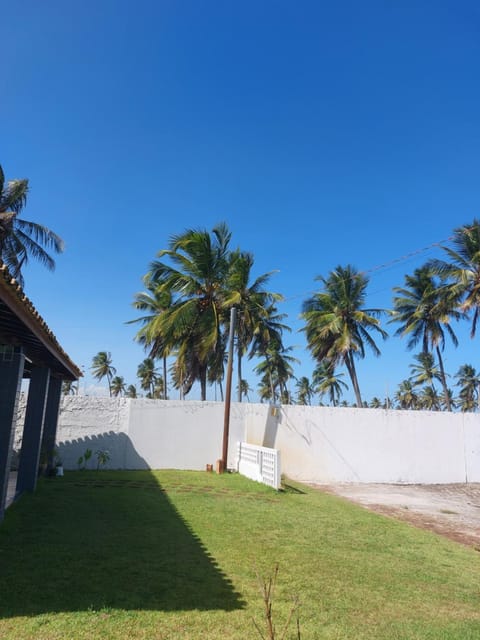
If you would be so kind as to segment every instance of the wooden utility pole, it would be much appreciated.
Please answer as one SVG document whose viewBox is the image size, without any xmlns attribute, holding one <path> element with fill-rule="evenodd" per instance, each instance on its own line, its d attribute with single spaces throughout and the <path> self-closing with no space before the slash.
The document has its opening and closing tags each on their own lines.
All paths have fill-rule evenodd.
<svg viewBox="0 0 480 640">
<path fill-rule="evenodd" d="M 225 396 L 224 428 L 223 439 L 221 472 L 226 471 L 227 467 L 228 448 L 230 415 L 231 395 L 232 374 L 233 366 L 234 338 L 235 332 L 236 312 L 236 308 L 232 306 L 230 317 L 229 345 L 227 369 L 227 374 Z"/>
</svg>

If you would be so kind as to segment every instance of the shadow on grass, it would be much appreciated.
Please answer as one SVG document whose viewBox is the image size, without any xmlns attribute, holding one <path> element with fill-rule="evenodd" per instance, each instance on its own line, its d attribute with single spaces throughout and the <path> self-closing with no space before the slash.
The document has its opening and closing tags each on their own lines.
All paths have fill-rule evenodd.
<svg viewBox="0 0 480 640">
<path fill-rule="evenodd" d="M 69 611 L 99 610 L 110 608 L 171 611 L 184 610 L 230 610 L 242 608 L 244 603 L 206 548 L 177 511 L 153 473 L 146 471 L 124 472 L 69 472 L 64 478 L 42 479 L 36 494 L 25 496 L 7 511 L 6 518 L 0 529 L 0 565 L 1 569 L 0 616 L 5 617 Z"/>
</svg>

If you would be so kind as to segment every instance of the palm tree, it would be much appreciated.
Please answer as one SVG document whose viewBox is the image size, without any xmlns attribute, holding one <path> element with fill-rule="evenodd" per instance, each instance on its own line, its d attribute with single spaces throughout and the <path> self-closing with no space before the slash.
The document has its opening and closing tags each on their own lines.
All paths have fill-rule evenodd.
<svg viewBox="0 0 480 640">
<path fill-rule="evenodd" d="M 474 218 L 473 222 L 462 227 L 455 229 L 453 237 L 453 248 L 443 247 L 448 257 L 448 261 L 440 260 L 432 260 L 429 264 L 435 273 L 439 274 L 443 279 L 450 278 L 453 282 L 450 288 L 452 298 L 458 301 L 461 311 L 467 313 L 472 313 L 471 338 L 475 336 L 480 310 L 480 220 Z"/>
<path fill-rule="evenodd" d="M 256 332 L 264 319 L 268 319 L 268 311 L 272 304 L 283 299 L 280 294 L 267 292 L 264 288 L 273 272 L 267 273 L 257 277 L 250 285 L 251 273 L 254 262 L 253 254 L 237 250 L 230 253 L 229 268 L 224 303 L 226 309 L 233 307 L 237 308 L 236 325 L 237 372 L 238 380 L 242 380 L 242 358 L 247 352 L 255 337 Z M 242 387 L 237 385 L 238 401 L 242 402 Z M 228 315 L 225 319 L 225 324 L 228 324 Z"/>
<path fill-rule="evenodd" d="M 285 348 L 283 344 L 273 341 L 265 351 L 264 355 L 264 359 L 259 362 L 254 369 L 262 377 L 261 381 L 262 387 L 270 386 L 270 398 L 272 402 L 276 402 L 277 398 L 290 398 L 287 386 L 288 382 L 293 376 L 293 363 L 299 362 L 296 358 L 290 355 L 292 347 Z"/>
<path fill-rule="evenodd" d="M 147 274 L 144 279 L 145 286 L 148 291 L 135 294 L 133 305 L 135 309 L 147 313 L 138 318 L 127 322 L 126 324 L 141 323 L 141 327 L 135 336 L 135 340 L 143 344 L 146 348 L 150 348 L 148 356 L 152 358 L 161 358 L 163 365 L 163 379 L 165 382 L 163 396 L 165 400 L 167 396 L 167 358 L 170 354 L 170 347 L 163 338 L 161 331 L 161 323 L 160 319 L 165 312 L 171 307 L 172 301 L 172 297 L 171 292 L 157 286 Z"/>
<path fill-rule="evenodd" d="M 435 363 L 433 355 L 429 352 L 422 352 L 414 356 L 415 362 L 410 365 L 411 374 L 411 380 L 415 386 L 419 386 L 426 384 L 433 386 L 435 380 L 441 381 L 441 374 Z"/>
<path fill-rule="evenodd" d="M 241 395 L 246 397 L 247 398 L 247 402 L 250 402 L 249 395 L 252 391 L 252 390 L 247 380 L 243 379 L 242 378 L 237 386 L 241 386 Z"/>
<path fill-rule="evenodd" d="M 376 396 L 372 398 L 369 404 L 369 408 L 378 409 L 382 408 L 382 404 L 381 400 L 377 397 Z"/>
<path fill-rule="evenodd" d="M 458 381 L 455 385 L 460 387 L 459 396 L 459 406 L 462 412 L 471 411 L 475 411 L 478 406 L 479 391 L 480 383 L 480 377 L 473 366 L 468 364 L 464 364 L 459 369 L 455 377 Z"/>
<path fill-rule="evenodd" d="M 125 389 L 126 387 L 124 378 L 121 376 L 114 376 L 111 381 L 111 392 L 114 397 L 117 397 L 125 393 Z"/>
<path fill-rule="evenodd" d="M 296 388 L 297 390 L 297 400 L 298 404 L 305 405 L 310 405 L 312 398 L 315 393 L 315 390 L 308 377 L 303 376 L 297 380 Z"/>
<path fill-rule="evenodd" d="M 420 397 L 420 406 L 425 409 L 429 410 L 433 410 L 437 411 L 440 410 L 441 400 L 434 386 L 429 384 L 428 386 L 424 387 L 422 391 L 422 395 Z"/>
<path fill-rule="evenodd" d="M 137 398 L 137 390 L 134 384 L 129 384 L 126 390 L 126 397 L 134 399 L 135 398 Z"/>
<path fill-rule="evenodd" d="M 415 390 L 415 384 L 410 380 L 405 380 L 401 382 L 395 395 L 395 399 L 401 409 L 417 409 L 419 406 L 419 397 Z"/>
<path fill-rule="evenodd" d="M 405 275 L 405 287 L 397 287 L 393 289 L 397 294 L 394 298 L 394 309 L 392 313 L 392 322 L 397 322 L 401 325 L 394 334 L 403 337 L 408 337 L 407 348 L 412 349 L 421 341 L 423 353 L 429 352 L 430 348 L 436 352 L 440 369 L 440 380 L 443 388 L 446 407 L 450 412 L 451 406 L 441 352 L 445 345 L 445 332 L 449 335 L 454 345 L 458 346 L 458 340 L 450 324 L 452 318 L 458 320 L 462 314 L 456 309 L 458 297 L 448 285 L 441 286 L 436 280 L 432 268 L 428 266 L 424 266 L 415 270 L 413 276 Z"/>
<path fill-rule="evenodd" d="M 328 361 L 335 367 L 338 363 L 345 364 L 350 377 L 355 394 L 357 407 L 363 406 L 355 365 L 355 357 L 365 357 L 365 343 L 378 356 L 380 351 L 369 332 L 374 330 L 384 339 L 388 334 L 380 327 L 379 318 L 384 312 L 380 309 L 363 309 L 368 278 L 355 270 L 351 265 L 344 267 L 339 266 L 325 278 L 320 276 L 316 279 L 323 284 L 324 290 L 315 294 L 304 302 L 302 316 L 306 323 L 304 330 L 307 337 L 308 347 L 317 362 Z"/>
<path fill-rule="evenodd" d="M 94 378 L 100 381 L 104 378 L 107 378 L 110 398 L 112 396 L 111 381 L 116 372 L 115 366 L 113 368 L 111 352 L 102 351 L 95 355 L 92 361 L 91 371 Z"/>
<path fill-rule="evenodd" d="M 12 275 L 23 288 L 24 280 L 21 272 L 31 256 L 52 271 L 55 266 L 55 262 L 49 252 L 60 253 L 64 250 L 63 240 L 51 230 L 40 224 L 22 219 L 19 216 L 26 204 L 29 186 L 28 179 L 12 180 L 5 183 L 4 171 L 0 165 L 0 259 L 7 267 Z"/>
<path fill-rule="evenodd" d="M 77 393 L 78 383 L 78 381 L 75 385 L 75 381 L 68 380 L 64 380 L 62 383 L 62 395 L 74 395 Z"/>
<path fill-rule="evenodd" d="M 343 389 L 348 390 L 348 385 L 342 380 L 344 373 L 336 374 L 332 365 L 326 361 L 322 361 L 315 369 L 313 375 L 313 382 L 316 392 L 318 392 L 321 397 L 328 394 L 329 400 L 334 407 L 338 405 L 340 398 L 343 394 Z"/>
<path fill-rule="evenodd" d="M 177 358 L 181 360 L 181 368 L 188 367 L 188 377 L 192 382 L 198 379 L 201 384 L 201 399 L 206 400 L 206 388 L 208 363 L 216 349 L 221 335 L 222 313 L 224 309 L 224 287 L 229 267 L 228 250 L 231 234 L 225 224 L 220 224 L 213 229 L 211 234 L 204 230 L 189 230 L 172 238 L 167 249 L 159 252 L 158 258 L 168 258 L 171 264 L 155 260 L 150 266 L 149 277 L 161 294 L 165 292 L 171 294 L 173 301 L 170 307 L 164 311 L 158 319 L 158 330 L 165 344 L 176 351 Z"/>
<path fill-rule="evenodd" d="M 224 398 L 223 389 L 223 382 L 225 370 L 225 365 L 227 361 L 227 351 L 226 353 L 227 336 L 225 332 L 220 334 L 215 350 L 212 353 L 208 361 L 207 380 L 210 385 L 219 385 L 221 401 L 223 402 Z"/>
<path fill-rule="evenodd" d="M 137 369 L 137 377 L 139 378 L 141 389 L 147 392 L 147 397 L 152 398 L 154 397 L 155 388 L 158 381 L 158 372 L 155 366 L 154 358 L 145 358 L 139 365 Z"/>
<path fill-rule="evenodd" d="M 164 385 L 162 376 L 158 376 L 155 381 L 155 383 L 153 391 L 151 395 L 152 399 L 168 399 L 165 397 L 164 390 Z"/>
</svg>

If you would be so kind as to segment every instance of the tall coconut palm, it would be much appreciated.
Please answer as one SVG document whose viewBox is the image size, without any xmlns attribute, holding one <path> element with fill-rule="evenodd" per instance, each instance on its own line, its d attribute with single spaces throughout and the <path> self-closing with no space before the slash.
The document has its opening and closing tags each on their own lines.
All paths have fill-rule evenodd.
<svg viewBox="0 0 480 640">
<path fill-rule="evenodd" d="M 457 379 L 456 386 L 460 387 L 458 402 L 459 406 L 462 412 L 470 411 L 474 411 L 478 408 L 478 404 L 480 383 L 480 377 L 473 366 L 468 364 L 463 364 L 455 375 Z"/>
<path fill-rule="evenodd" d="M 454 282 L 450 288 L 452 297 L 457 299 L 461 311 L 472 314 L 471 337 L 475 337 L 480 309 L 480 220 L 475 219 L 471 223 L 455 229 L 452 242 L 453 247 L 442 247 L 447 254 L 448 260 L 432 260 L 428 265 L 444 279 L 449 278 Z"/>
<path fill-rule="evenodd" d="M 401 409 L 419 409 L 419 397 L 415 389 L 415 384 L 410 380 L 403 380 L 400 384 L 395 395 L 395 399 Z"/>
<path fill-rule="evenodd" d="M 371 400 L 369 404 L 369 408 L 378 409 L 382 408 L 382 403 L 380 399 L 378 397 L 374 396 Z"/>
<path fill-rule="evenodd" d="M 284 347 L 282 343 L 272 341 L 269 346 L 265 351 L 264 358 L 258 363 L 254 369 L 261 377 L 263 386 L 270 386 L 270 400 L 275 403 L 278 399 L 290 397 L 287 386 L 289 381 L 293 376 L 293 364 L 300 362 L 296 358 L 290 355 L 293 347 Z"/>
<path fill-rule="evenodd" d="M 313 397 L 315 393 L 315 388 L 311 383 L 308 377 L 303 376 L 298 379 L 296 384 L 297 396 L 297 400 L 298 404 L 303 405 L 310 405 Z"/>
<path fill-rule="evenodd" d="M 19 217 L 26 204 L 29 187 L 28 179 L 22 179 L 12 180 L 5 183 L 4 171 L 0 165 L 0 259 L 7 267 L 12 275 L 23 288 L 24 281 L 21 271 L 32 257 L 52 271 L 55 267 L 55 261 L 49 252 L 60 253 L 64 250 L 63 240 L 56 234 L 45 226 L 37 223 L 25 220 Z"/>
<path fill-rule="evenodd" d="M 154 358 L 145 358 L 139 365 L 137 369 L 137 376 L 139 379 L 142 390 L 146 391 L 149 398 L 153 398 L 158 379 L 158 372 L 155 366 Z"/>
<path fill-rule="evenodd" d="M 247 380 L 243 379 L 241 379 L 237 386 L 241 386 L 241 392 L 242 396 L 246 397 L 248 403 L 249 401 L 250 403 L 249 395 L 252 391 L 252 390 Z"/>
<path fill-rule="evenodd" d="M 279 294 L 266 291 L 265 287 L 273 272 L 263 274 L 251 282 L 251 273 L 254 262 L 253 254 L 237 250 L 230 253 L 229 265 L 224 304 L 226 309 L 233 307 L 237 309 L 235 333 L 236 337 L 237 369 L 238 380 L 242 380 L 242 359 L 250 347 L 263 320 L 268 320 L 268 315 L 271 305 L 284 298 Z M 237 385 L 238 401 L 242 402 L 242 386 Z"/>
<path fill-rule="evenodd" d="M 368 278 L 349 265 L 345 267 L 338 266 L 327 278 L 320 276 L 316 279 L 323 284 L 323 290 L 304 302 L 302 316 L 306 323 L 304 330 L 307 337 L 308 348 L 317 362 L 330 361 L 334 367 L 338 364 L 345 364 L 350 377 L 355 394 L 357 407 L 363 406 L 354 359 L 365 357 L 365 346 L 366 344 L 377 357 L 381 353 L 369 332 L 374 331 L 385 339 L 387 334 L 380 326 L 379 318 L 384 312 L 380 309 L 363 309 L 368 282 Z"/>
<path fill-rule="evenodd" d="M 401 323 L 394 335 L 408 338 L 407 348 L 411 349 L 421 342 L 424 354 L 435 349 L 440 369 L 440 378 L 443 389 L 445 405 L 451 411 L 451 403 L 449 397 L 445 371 L 441 353 L 444 349 L 445 343 L 445 334 L 449 335 L 454 345 L 458 346 L 458 340 L 450 324 L 453 319 L 458 320 L 462 315 L 457 309 L 458 297 L 450 287 L 437 281 L 431 266 L 424 266 L 415 270 L 413 275 L 405 275 L 405 287 L 395 287 L 394 308 L 392 314 L 392 322 Z"/>
<path fill-rule="evenodd" d="M 429 385 L 422 388 L 422 393 L 420 397 L 420 406 L 424 409 L 432 411 L 439 411 L 441 407 L 441 399 L 438 394 L 437 391 L 433 385 Z"/>
<path fill-rule="evenodd" d="M 213 229 L 211 234 L 205 230 L 187 230 L 183 234 L 172 237 L 168 249 L 159 252 L 158 258 L 166 258 L 169 262 L 155 261 L 150 265 L 149 278 L 158 288 L 159 293 L 171 293 L 173 301 L 171 305 L 158 319 L 158 329 L 166 345 L 175 349 L 184 366 L 189 366 L 188 376 L 200 382 L 202 400 L 206 400 L 206 388 L 208 363 L 216 349 L 221 335 L 222 328 L 221 324 L 224 307 L 224 287 L 229 267 L 228 250 L 231 234 L 225 224 L 220 224 Z"/>
<path fill-rule="evenodd" d="M 335 374 L 334 367 L 326 361 L 322 361 L 315 369 L 313 375 L 313 383 L 316 391 L 323 399 L 323 396 L 328 395 L 330 403 L 334 406 L 338 406 L 339 401 L 343 393 L 343 389 L 348 390 L 348 385 L 341 379 L 344 375 L 343 373 Z"/>
<path fill-rule="evenodd" d="M 435 364 L 434 356 L 429 352 L 422 352 L 414 356 L 414 363 L 410 364 L 411 380 L 415 386 L 427 385 L 434 386 L 434 381 L 441 381 L 441 374 L 439 369 Z"/>
<path fill-rule="evenodd" d="M 152 358 L 161 358 L 163 365 L 163 375 L 164 385 L 163 398 L 166 399 L 167 395 L 167 358 L 170 354 L 171 348 L 162 335 L 161 326 L 161 316 L 171 307 L 172 301 L 172 297 L 171 292 L 156 285 L 147 274 L 144 280 L 146 291 L 135 294 L 135 298 L 133 304 L 134 308 L 145 313 L 145 315 L 127 322 L 127 324 L 139 323 L 142 325 L 135 337 L 135 340 L 141 343 L 149 350 L 148 355 Z"/>
<path fill-rule="evenodd" d="M 435 381 L 441 381 L 441 373 L 435 362 L 434 356 L 429 352 L 421 352 L 414 356 L 414 361 L 410 366 L 411 376 L 410 380 L 416 387 L 427 384 L 433 387 Z"/>
<path fill-rule="evenodd" d="M 135 398 L 137 398 L 137 390 L 135 385 L 131 384 L 127 386 L 126 393 L 126 397 L 134 399 Z"/>
<path fill-rule="evenodd" d="M 220 392 L 220 396 L 222 403 L 224 400 L 223 385 L 223 381 L 225 373 L 225 366 L 227 362 L 227 353 L 226 349 L 227 345 L 227 333 L 223 331 L 220 335 L 215 349 L 212 353 L 208 361 L 207 380 L 210 385 L 218 385 Z"/>
<path fill-rule="evenodd" d="M 113 377 L 116 373 L 116 369 L 112 364 L 111 352 L 102 351 L 95 355 L 92 361 L 91 371 L 94 378 L 100 381 L 105 377 L 107 380 L 110 398 L 112 395 L 111 382 Z"/>
<path fill-rule="evenodd" d="M 64 380 L 62 383 L 62 395 L 74 395 L 77 393 L 78 385 L 78 381 L 76 384 L 74 381 L 68 380 Z"/>
<path fill-rule="evenodd" d="M 113 376 L 111 383 L 111 391 L 113 396 L 116 397 L 120 396 L 125 393 L 126 386 L 124 378 L 121 376 Z"/>
</svg>

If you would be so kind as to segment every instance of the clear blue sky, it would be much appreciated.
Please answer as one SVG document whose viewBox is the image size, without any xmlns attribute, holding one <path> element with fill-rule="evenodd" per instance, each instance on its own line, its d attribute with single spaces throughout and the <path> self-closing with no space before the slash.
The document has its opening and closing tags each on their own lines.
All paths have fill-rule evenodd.
<svg viewBox="0 0 480 640">
<path fill-rule="evenodd" d="M 24 217 L 46 224 L 65 238 L 66 248 L 53 274 L 33 264 L 26 272 L 26 291 L 76 363 L 88 367 L 98 350 L 110 350 L 119 373 L 132 383 L 144 352 L 131 340 L 135 329 L 123 323 L 136 315 L 130 305 L 149 263 L 172 235 L 190 227 L 210 228 L 224 219 L 233 231 L 233 245 L 255 252 L 257 273 L 278 269 L 270 285 L 288 298 L 283 308 L 294 331 L 285 341 L 297 347 L 298 375 L 310 375 L 313 365 L 298 331 L 301 302 L 315 288 L 314 277 L 347 262 L 362 270 L 371 269 L 450 236 L 453 229 L 479 216 L 480 193 L 480 8 L 476 2 L 453 1 L 377 2 L 261 1 L 102 0 L 79 2 L 22 0 L 2 4 L 1 162 L 8 178 L 29 177 L 31 190 Z M 407 375 L 411 356 L 400 339 L 390 337 L 379 360 L 370 355 L 358 367 L 363 396 L 383 395 Z M 368 306 L 390 307 L 393 286 L 436 251 L 431 251 L 372 273 Z M 446 370 L 453 374 L 463 361 L 479 366 L 480 347 L 470 341 L 464 326 L 459 349 L 446 346 Z"/>
</svg>

